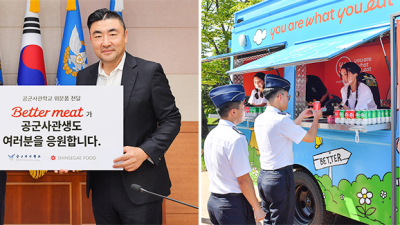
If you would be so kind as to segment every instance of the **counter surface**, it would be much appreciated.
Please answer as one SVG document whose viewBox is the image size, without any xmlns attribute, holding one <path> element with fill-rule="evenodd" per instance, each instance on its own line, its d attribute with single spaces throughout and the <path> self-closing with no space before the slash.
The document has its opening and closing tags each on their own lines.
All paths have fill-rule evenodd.
<svg viewBox="0 0 400 225">
<path fill-rule="evenodd" d="M 325 118 L 325 120 L 319 121 L 319 125 L 318 128 L 321 129 L 337 130 L 352 131 L 358 130 L 362 132 L 366 132 L 380 130 L 390 130 L 391 128 L 391 123 L 387 123 L 370 125 L 356 125 L 336 124 L 331 124 L 327 123 Z M 300 124 L 300 126 L 308 128 L 310 128 L 312 124 L 313 119 L 304 119 Z"/>
<path fill-rule="evenodd" d="M 335 130 L 352 131 L 358 130 L 361 132 L 367 132 L 379 130 L 390 130 L 391 128 L 391 122 L 387 123 L 370 125 L 357 125 L 335 124 L 331 124 L 327 123 L 327 119 L 326 118 L 322 118 L 319 120 L 319 124 L 318 128 L 321 129 Z M 309 119 L 304 119 L 300 124 L 301 127 L 310 128 L 314 119 Z M 254 122 L 257 116 L 249 116 L 245 115 L 245 121 L 252 122 Z M 209 118 L 220 118 L 218 114 L 209 114 Z"/>
</svg>

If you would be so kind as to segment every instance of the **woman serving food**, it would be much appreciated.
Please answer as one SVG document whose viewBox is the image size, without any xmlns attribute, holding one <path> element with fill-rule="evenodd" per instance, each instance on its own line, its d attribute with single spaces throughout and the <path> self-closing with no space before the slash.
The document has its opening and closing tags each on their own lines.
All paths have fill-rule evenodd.
<svg viewBox="0 0 400 225">
<path fill-rule="evenodd" d="M 355 109 L 359 110 L 364 109 L 377 109 L 377 106 L 374 101 L 373 95 L 369 87 L 360 81 L 362 78 L 360 74 L 361 73 L 361 69 L 356 63 L 352 62 L 346 62 L 341 68 L 341 78 L 344 85 L 341 90 L 342 99 L 342 103 L 343 109 Z"/>
<path fill-rule="evenodd" d="M 252 90 L 248 103 L 252 105 L 257 107 L 261 107 L 265 106 L 267 102 L 262 93 L 262 92 L 265 87 L 264 80 L 265 74 L 261 72 L 259 72 L 255 74 L 253 79 L 254 83 L 255 89 Z"/>
</svg>

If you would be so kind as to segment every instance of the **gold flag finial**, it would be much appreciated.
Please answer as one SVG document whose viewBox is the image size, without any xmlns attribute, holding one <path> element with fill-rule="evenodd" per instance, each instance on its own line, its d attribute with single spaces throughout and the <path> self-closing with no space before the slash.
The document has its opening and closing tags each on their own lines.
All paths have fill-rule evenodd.
<svg viewBox="0 0 400 225">
<path fill-rule="evenodd" d="M 39 0 L 31 0 L 30 3 L 30 11 L 34 13 L 39 13 L 40 11 L 40 4 Z"/>
<path fill-rule="evenodd" d="M 35 179 L 37 179 L 43 176 L 47 173 L 47 170 L 29 170 L 31 176 Z"/>
<path fill-rule="evenodd" d="M 66 10 L 69 11 L 75 11 L 77 9 L 76 4 L 76 0 L 67 0 L 67 6 Z"/>
</svg>

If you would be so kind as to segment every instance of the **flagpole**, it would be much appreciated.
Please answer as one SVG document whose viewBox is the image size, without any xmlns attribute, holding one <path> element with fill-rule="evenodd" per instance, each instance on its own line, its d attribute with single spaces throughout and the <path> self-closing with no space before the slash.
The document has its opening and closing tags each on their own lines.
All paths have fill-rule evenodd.
<svg viewBox="0 0 400 225">
<path fill-rule="evenodd" d="M 0 54 L 0 85 L 3 85 L 4 83 L 2 76 L 2 72 L 1 59 L 1 52 Z"/>
</svg>

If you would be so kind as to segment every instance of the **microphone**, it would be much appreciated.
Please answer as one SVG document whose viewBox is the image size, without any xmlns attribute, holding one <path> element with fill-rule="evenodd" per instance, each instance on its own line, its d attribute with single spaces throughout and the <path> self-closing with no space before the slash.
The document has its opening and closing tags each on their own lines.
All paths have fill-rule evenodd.
<svg viewBox="0 0 400 225">
<path fill-rule="evenodd" d="M 141 187 L 140 185 L 136 184 L 132 184 L 131 186 L 131 190 L 132 189 L 138 192 L 143 192 L 151 194 L 159 197 L 168 199 L 172 201 L 174 201 L 184 205 L 189 206 L 194 208 L 199 209 L 198 207 L 182 202 L 168 197 L 157 194 L 146 190 Z"/>
</svg>

